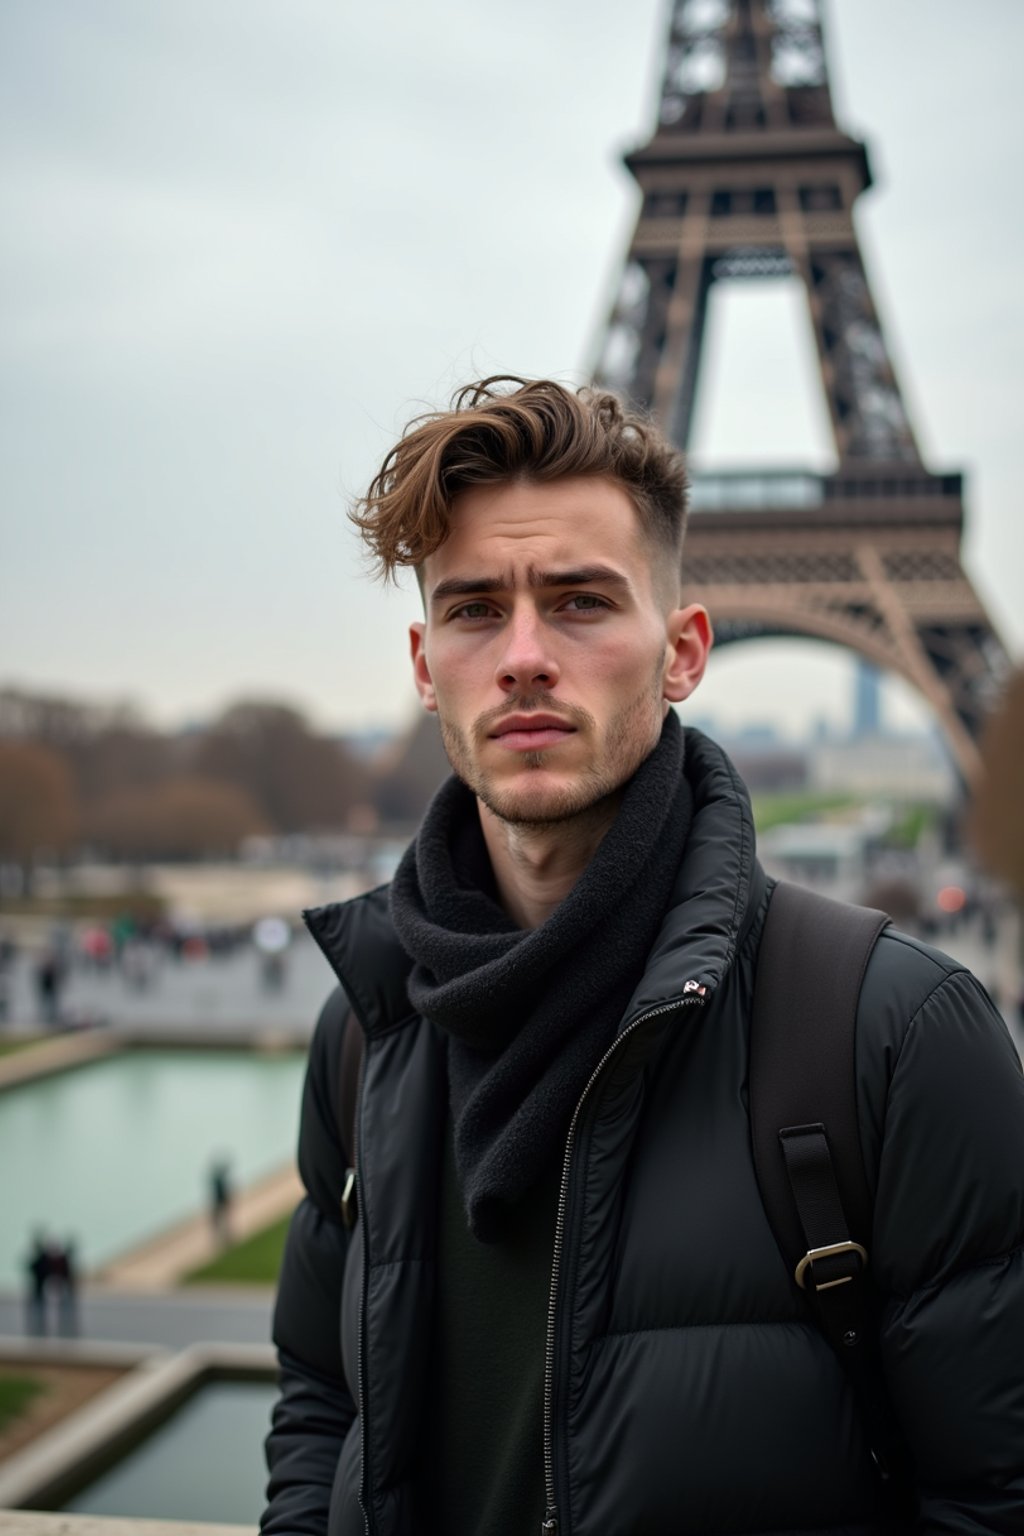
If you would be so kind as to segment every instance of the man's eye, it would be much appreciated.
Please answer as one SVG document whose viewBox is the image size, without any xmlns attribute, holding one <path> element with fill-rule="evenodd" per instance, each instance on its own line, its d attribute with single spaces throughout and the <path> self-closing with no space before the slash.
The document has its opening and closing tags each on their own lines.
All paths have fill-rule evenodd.
<svg viewBox="0 0 1024 1536">
<path fill-rule="evenodd" d="M 488 617 L 491 611 L 488 604 L 480 601 L 463 604 L 453 612 L 452 617 L 457 618 L 479 619 Z"/>
<path fill-rule="evenodd" d="M 569 598 L 564 606 L 575 611 L 594 611 L 608 606 L 603 599 L 594 594 L 575 594 Z"/>
</svg>

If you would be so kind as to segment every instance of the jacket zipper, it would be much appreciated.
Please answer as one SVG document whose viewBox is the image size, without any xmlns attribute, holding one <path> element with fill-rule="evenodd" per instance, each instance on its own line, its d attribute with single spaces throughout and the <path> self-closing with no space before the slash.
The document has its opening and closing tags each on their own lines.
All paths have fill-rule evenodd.
<svg viewBox="0 0 1024 1536">
<path fill-rule="evenodd" d="M 367 1309 L 367 1291 L 369 1279 L 369 1241 L 365 1210 L 361 1139 L 356 1128 L 354 1155 L 356 1167 L 356 1186 L 358 1193 L 357 1219 L 361 1232 L 363 1251 L 362 1273 L 359 1312 L 359 1332 L 357 1354 L 357 1389 L 360 1442 L 361 1469 L 358 1502 L 364 1518 L 365 1536 L 373 1536 L 369 1510 L 369 1501 L 364 1497 L 363 1488 L 369 1484 L 369 1466 L 367 1432 L 367 1418 L 365 1408 L 364 1363 Z M 361 1108 L 366 1067 L 367 1054 L 365 1050 L 356 1106 Z"/>
<path fill-rule="evenodd" d="M 693 980 L 683 986 L 685 995 L 640 1015 L 614 1040 L 598 1063 L 584 1087 L 573 1114 L 567 1137 L 557 1209 L 546 1332 L 543 1404 L 543 1448 L 546 1509 L 541 1525 L 541 1536 L 558 1536 L 560 1524 L 554 1477 L 552 1416 L 553 1402 L 555 1326 L 570 1172 L 579 1117 L 594 1086 L 607 1064 L 623 1043 L 642 1025 L 663 1014 L 674 1012 L 687 1005 L 704 1002 L 705 988 Z"/>
</svg>

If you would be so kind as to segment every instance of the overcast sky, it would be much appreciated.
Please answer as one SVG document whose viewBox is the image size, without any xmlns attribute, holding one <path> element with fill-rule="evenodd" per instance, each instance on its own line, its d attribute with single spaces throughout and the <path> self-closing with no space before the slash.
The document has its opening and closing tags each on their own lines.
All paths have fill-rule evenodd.
<svg viewBox="0 0 1024 1536">
<path fill-rule="evenodd" d="M 658 0 L 375 0 L 7 0 L 0 8 L 0 507 L 0 683 L 136 701 L 159 722 L 201 718 L 240 693 L 290 697 L 331 728 L 401 723 L 415 711 L 404 631 L 418 607 L 411 591 L 388 597 L 367 581 L 344 511 L 406 420 L 468 378 L 499 370 L 584 378 L 636 213 L 635 189 L 617 157 L 650 134 L 667 7 Z M 833 91 L 842 127 L 867 137 L 877 184 L 858 204 L 858 231 L 905 393 L 929 466 L 969 472 L 965 562 L 1013 651 L 1024 649 L 1024 537 L 1018 486 L 1024 318 L 1020 287 L 1023 5 L 1018 1 L 831 0 L 826 6 Z M 716 290 L 694 453 L 699 463 L 827 462 L 827 434 L 803 300 L 784 284 Z M 699 711 L 799 725 L 813 714 L 844 715 L 846 664 L 825 647 L 743 646 L 722 654 L 699 697 Z"/>
</svg>

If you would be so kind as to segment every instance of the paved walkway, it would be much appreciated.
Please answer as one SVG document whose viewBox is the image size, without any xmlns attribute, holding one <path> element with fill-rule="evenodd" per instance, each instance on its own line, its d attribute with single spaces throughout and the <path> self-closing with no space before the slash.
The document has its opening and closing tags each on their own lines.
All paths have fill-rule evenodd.
<svg viewBox="0 0 1024 1536">
<path fill-rule="evenodd" d="M 322 1005 L 336 983 L 330 967 L 308 934 L 300 931 L 286 957 L 280 985 L 268 989 L 263 980 L 261 958 L 250 945 L 229 954 L 177 960 L 154 952 L 143 984 L 118 967 L 99 969 L 78 961 L 72 967 L 60 996 L 60 1014 L 69 1024 L 123 1024 L 137 1033 L 191 1031 L 225 1042 L 267 1034 L 287 1037 L 301 1044 L 309 1038 Z M 0 1032 L 43 1028 L 34 983 L 34 956 L 24 950 L 9 971 L 7 1021 L 0 1023 Z"/>
<path fill-rule="evenodd" d="M 172 1522 L 76 1515 L 14 1511 L 0 1511 L 0 1533 L 4 1536 L 247 1536 L 255 1536 L 254 1527 L 188 1522 Z"/>
<path fill-rule="evenodd" d="M 77 1339 L 91 1343 L 102 1342 L 154 1345 L 175 1351 L 197 1343 L 267 1344 L 270 1340 L 273 1295 L 269 1287 L 200 1287 L 158 1295 L 85 1289 L 79 1299 Z M 5 1345 L 12 1339 L 23 1345 L 25 1338 L 25 1312 L 23 1298 L 9 1293 L 0 1295 L 0 1358 L 5 1356 Z M 55 1339 L 48 1347 L 57 1355 L 66 1355 L 68 1341 Z"/>
<path fill-rule="evenodd" d="M 122 1044 L 121 1040 L 103 1032 L 88 1030 L 75 1033 L 66 1033 L 28 1045 L 22 1049 L 0 1056 L 0 1090 L 75 1067 L 116 1051 Z"/>
<path fill-rule="evenodd" d="M 121 1291 L 159 1291 L 177 1284 L 191 1272 L 215 1258 L 222 1250 L 214 1235 L 208 1218 L 204 1215 L 189 1219 L 110 1263 L 93 1278 L 102 1285 Z M 302 1186 L 294 1167 L 288 1166 L 236 1195 L 231 1210 L 231 1234 L 235 1241 L 245 1239 L 292 1212 L 302 1197 Z"/>
</svg>

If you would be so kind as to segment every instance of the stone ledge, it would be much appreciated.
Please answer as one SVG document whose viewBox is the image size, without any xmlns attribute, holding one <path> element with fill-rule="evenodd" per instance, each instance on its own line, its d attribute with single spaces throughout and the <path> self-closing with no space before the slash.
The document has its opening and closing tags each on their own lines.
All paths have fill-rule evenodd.
<svg viewBox="0 0 1024 1536">
<path fill-rule="evenodd" d="M 0 1510 L 0 1536 L 130 1536 L 180 1536 L 230 1536 L 255 1536 L 255 1528 L 232 1525 L 142 1520 L 131 1518 L 115 1518 L 86 1515 L 56 1514 Z"/>
<path fill-rule="evenodd" d="M 254 1022 L 225 1032 L 167 1019 L 142 1026 L 122 1022 L 94 1024 L 41 1037 L 37 1043 L 0 1057 L 0 1091 L 17 1087 L 128 1050 L 171 1049 L 175 1050 L 250 1051 L 271 1054 L 285 1054 L 308 1050 L 309 1032 Z"/>
<path fill-rule="evenodd" d="M 122 1379 L 0 1465 L 0 1508 L 7 1509 L 61 1503 L 160 1423 L 205 1380 L 223 1376 L 273 1380 L 276 1376 L 276 1353 L 270 1345 L 194 1345 L 174 1355 L 156 1350 Z M 46 1536 L 53 1536 L 65 1527 L 45 1527 Z M 71 1515 L 46 1515 L 50 1520 L 71 1520 Z M 0 1536 L 9 1536 L 8 1528 L 0 1523 Z M 75 1526 L 76 1536 L 87 1536 L 80 1526 Z"/>
<path fill-rule="evenodd" d="M 48 1365 L 94 1366 L 129 1370 L 157 1356 L 164 1357 L 173 1352 L 162 1345 L 98 1340 L 78 1337 L 5 1335 L 0 1334 L 0 1364 L 17 1366 Z"/>
<path fill-rule="evenodd" d="M 73 1033 L 62 1033 L 0 1058 L 0 1090 L 13 1088 L 78 1067 L 116 1052 L 121 1046 L 119 1039 L 105 1030 L 89 1028 Z"/>
</svg>

